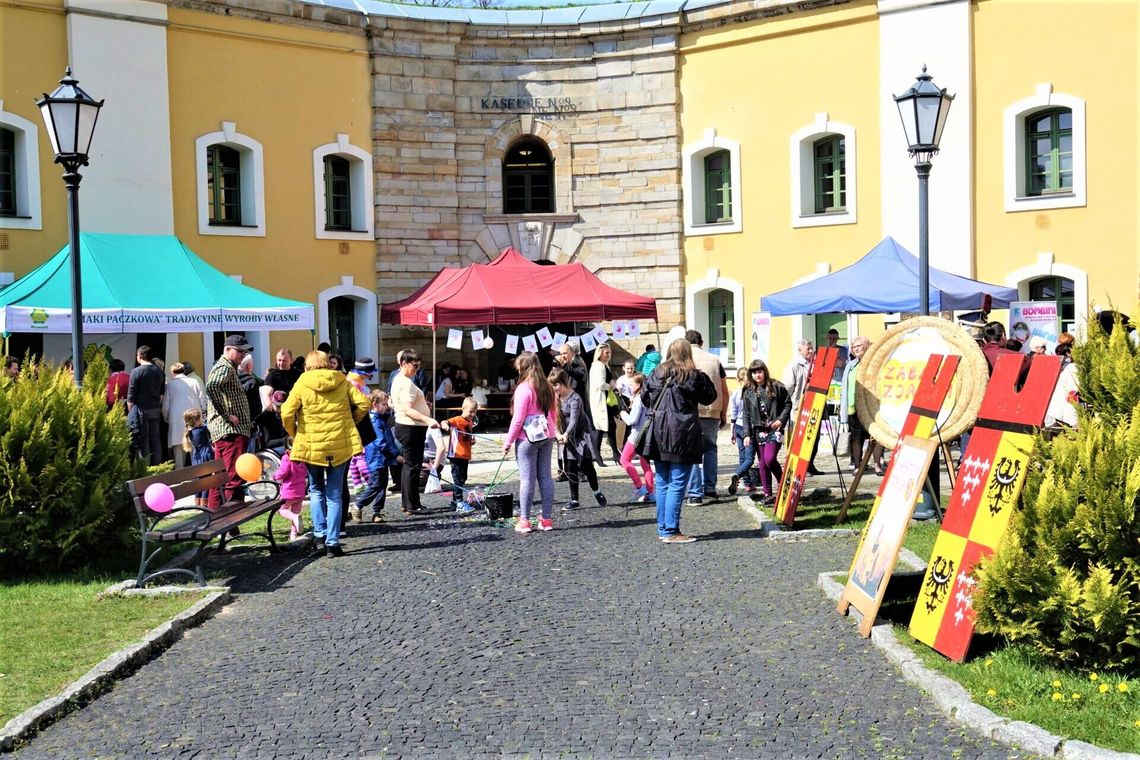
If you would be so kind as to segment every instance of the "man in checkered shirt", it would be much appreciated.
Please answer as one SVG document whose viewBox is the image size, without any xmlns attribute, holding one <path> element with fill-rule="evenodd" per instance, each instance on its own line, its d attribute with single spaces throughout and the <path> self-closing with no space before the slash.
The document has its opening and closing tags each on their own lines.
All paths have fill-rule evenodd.
<svg viewBox="0 0 1140 760">
<path fill-rule="evenodd" d="M 248 401 L 239 381 L 236 368 L 243 358 L 254 349 L 242 335 L 231 335 L 226 338 L 222 354 L 209 372 L 205 385 L 207 400 L 207 426 L 212 440 L 215 457 L 224 463 L 228 476 L 223 493 L 221 489 L 212 489 L 209 494 L 208 506 L 215 509 L 224 502 L 244 500 L 244 481 L 236 472 L 236 462 L 239 456 L 247 450 L 251 428 L 251 417 Z"/>
</svg>

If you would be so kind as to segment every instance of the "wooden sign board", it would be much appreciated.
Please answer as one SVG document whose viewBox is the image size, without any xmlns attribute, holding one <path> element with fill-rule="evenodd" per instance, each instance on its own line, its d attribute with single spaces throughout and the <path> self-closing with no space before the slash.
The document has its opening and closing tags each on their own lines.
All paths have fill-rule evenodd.
<svg viewBox="0 0 1140 760">
<path fill-rule="evenodd" d="M 973 592 L 977 582 L 972 569 L 979 559 L 992 555 L 1001 543 L 1022 488 L 1034 446 L 1036 429 L 1041 425 L 1061 368 L 1058 356 L 1025 357 L 1013 355 L 999 356 L 973 432 L 960 463 L 958 477 L 922 583 L 909 629 L 912 636 L 957 662 L 965 658 L 974 630 Z M 1030 361 L 1028 374 L 1021 390 L 1016 389 L 1024 361 Z"/>
<path fill-rule="evenodd" d="M 790 436 L 788 454 L 778 491 L 775 510 L 776 518 L 788 526 L 792 526 L 813 451 L 824 417 L 827 397 L 838 355 L 837 348 L 825 347 L 816 352 L 805 393 Z"/>
<path fill-rule="evenodd" d="M 865 532 L 857 548 L 854 561 L 837 608 L 840 614 L 845 614 L 852 605 L 864 615 L 858 631 L 865 637 L 869 636 L 899 554 L 917 500 L 921 493 L 938 444 L 930 439 L 907 436 L 900 440 L 893 456 L 890 470 L 885 477 Z"/>
</svg>

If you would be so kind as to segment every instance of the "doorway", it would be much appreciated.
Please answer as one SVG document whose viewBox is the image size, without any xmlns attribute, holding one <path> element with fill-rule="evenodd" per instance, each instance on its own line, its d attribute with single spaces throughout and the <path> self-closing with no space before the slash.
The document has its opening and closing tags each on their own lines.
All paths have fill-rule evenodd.
<svg viewBox="0 0 1140 760">
<path fill-rule="evenodd" d="M 328 304 L 329 316 L 329 342 L 333 352 L 339 355 L 344 361 L 344 366 L 352 366 L 356 359 L 355 306 L 354 300 L 344 296 L 339 296 L 329 300 Z"/>
</svg>

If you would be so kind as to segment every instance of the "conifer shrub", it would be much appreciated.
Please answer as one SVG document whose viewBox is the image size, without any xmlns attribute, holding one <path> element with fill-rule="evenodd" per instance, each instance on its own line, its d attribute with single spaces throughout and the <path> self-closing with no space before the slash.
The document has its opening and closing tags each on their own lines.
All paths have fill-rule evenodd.
<svg viewBox="0 0 1140 760">
<path fill-rule="evenodd" d="M 91 568 L 127 567 L 137 549 L 132 534 L 138 523 L 123 484 L 141 473 L 140 466 L 131 461 L 128 435 L 122 410 L 106 410 L 104 398 L 108 368 L 101 356 L 88 366 L 82 391 L 74 386 L 70 373 L 48 363 L 24 362 L 20 378 L 0 380 L 0 495 L 0 578 Z"/>
<path fill-rule="evenodd" d="M 1140 665 L 1140 520 L 1137 513 L 1140 494 L 1140 356 L 1123 329 L 1115 329 L 1110 337 L 1090 320 L 1090 337 L 1075 352 L 1081 401 L 1089 406 L 1079 411 L 1079 427 L 1038 443 L 1036 466 L 1031 467 L 1022 496 L 1022 508 L 1013 516 L 1005 541 L 993 557 L 979 565 L 979 585 L 974 597 L 978 629 L 1029 645 L 1053 662 L 1074 667 L 1136 671 Z"/>
</svg>

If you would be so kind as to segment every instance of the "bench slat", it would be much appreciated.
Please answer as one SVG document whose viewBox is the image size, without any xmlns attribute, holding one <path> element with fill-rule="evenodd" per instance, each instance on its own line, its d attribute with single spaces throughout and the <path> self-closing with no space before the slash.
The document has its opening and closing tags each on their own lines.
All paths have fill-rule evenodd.
<svg viewBox="0 0 1140 760">
<path fill-rule="evenodd" d="M 209 515 L 208 525 L 205 516 L 200 515 L 148 531 L 147 539 L 166 542 L 202 539 L 223 534 L 247 521 L 254 519 L 280 507 L 284 500 L 280 499 L 266 499 L 244 502 L 234 502 L 223 506 Z"/>
<path fill-rule="evenodd" d="M 161 483 L 170 487 L 177 499 L 222 486 L 229 477 L 222 460 L 213 460 L 201 464 L 136 479 L 126 483 L 137 510 L 149 512 L 143 499 L 147 487 L 156 483 Z"/>
</svg>

